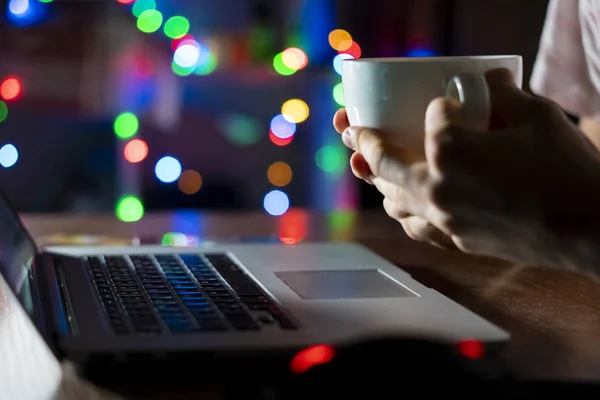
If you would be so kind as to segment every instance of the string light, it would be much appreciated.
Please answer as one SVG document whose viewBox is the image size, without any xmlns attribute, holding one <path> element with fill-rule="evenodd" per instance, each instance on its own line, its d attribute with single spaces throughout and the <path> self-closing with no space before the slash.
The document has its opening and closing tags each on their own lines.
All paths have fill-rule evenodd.
<svg viewBox="0 0 600 400">
<path fill-rule="evenodd" d="M 5 102 L 1 101 L 0 102 L 0 123 L 4 122 L 7 119 L 8 115 L 8 108 Z"/>
<path fill-rule="evenodd" d="M 137 0 L 133 5 L 132 10 L 132 14 L 136 17 L 140 17 L 143 12 L 150 10 L 155 10 L 156 8 L 156 2 L 153 0 Z"/>
<path fill-rule="evenodd" d="M 290 182 L 293 176 L 291 167 L 287 163 L 283 162 L 275 162 L 269 166 L 267 174 L 268 179 L 271 184 L 278 187 L 282 187 L 287 186 Z"/>
<path fill-rule="evenodd" d="M 138 139 L 134 139 L 129 142 L 124 148 L 124 156 L 127 161 L 131 163 L 138 163 L 142 161 L 147 157 L 148 153 L 148 147 L 146 142 L 142 140 Z"/>
<path fill-rule="evenodd" d="M 159 180 L 165 183 L 170 183 L 176 181 L 180 177 L 182 170 L 181 164 L 176 158 L 169 156 L 165 156 L 160 159 L 156 164 L 155 169 L 155 174 Z"/>
<path fill-rule="evenodd" d="M 6 144 L 0 148 L 0 165 L 5 168 L 11 167 L 17 162 L 18 158 L 18 152 L 15 146 L 11 144 Z"/>
<path fill-rule="evenodd" d="M 9 101 L 17 99 L 20 96 L 22 88 L 21 87 L 21 83 L 19 79 L 15 77 L 6 77 L 0 84 L 0 98 L 4 99 L 5 101 Z"/>
<path fill-rule="evenodd" d="M 116 215 L 118 219 L 124 222 L 135 222 L 139 220 L 143 217 L 144 213 L 144 208 L 142 203 L 140 199 L 134 196 L 125 196 L 119 200 L 116 209 Z"/>
<path fill-rule="evenodd" d="M 284 139 L 291 138 L 289 137 L 293 136 L 296 130 L 296 124 L 287 120 L 282 114 L 279 114 L 273 118 L 270 125 L 272 133 L 279 138 Z"/>
<path fill-rule="evenodd" d="M 342 51 L 347 49 L 351 46 L 352 42 L 352 36 L 346 31 L 342 29 L 337 29 L 330 32 L 329 37 L 329 43 L 332 48 L 337 51 Z"/>
<path fill-rule="evenodd" d="M 308 57 L 305 52 L 298 48 L 288 48 L 281 53 L 281 60 L 284 65 L 291 70 L 295 72 L 304 68 L 308 63 Z"/>
<path fill-rule="evenodd" d="M 139 128 L 139 124 L 137 116 L 135 114 L 128 112 L 124 112 L 116 117 L 114 124 L 114 131 L 117 137 L 123 139 L 127 139 L 134 136 L 137 132 Z"/>
<path fill-rule="evenodd" d="M 336 73 L 341 76 L 342 74 L 342 64 L 343 60 L 354 59 L 354 58 L 355 57 L 350 54 L 345 53 L 341 53 L 341 54 L 336 55 L 333 60 L 333 66 Z"/>
<path fill-rule="evenodd" d="M 152 33 L 157 31 L 161 27 L 163 20 L 162 13 L 156 10 L 146 10 L 140 14 L 137 20 L 137 26 L 139 30 L 145 33 Z"/>
<path fill-rule="evenodd" d="M 178 186 L 181 191 L 186 194 L 191 195 L 197 193 L 201 188 L 203 181 L 201 175 L 197 171 L 191 170 L 185 170 L 181 175 L 178 180 Z"/>
<path fill-rule="evenodd" d="M 301 123 L 305 121 L 308 117 L 310 112 L 308 105 L 303 101 L 299 99 L 291 99 L 283 103 L 281 112 L 284 117 L 288 122 L 296 123 Z"/>
<path fill-rule="evenodd" d="M 336 85 L 333 90 L 333 97 L 337 104 L 343 107 L 345 104 L 343 90 L 343 86 L 341 82 L 337 84 Z"/>
<path fill-rule="evenodd" d="M 289 208 L 290 203 L 287 194 L 280 190 L 273 190 L 266 194 L 264 198 L 263 205 L 267 213 L 274 216 L 279 216 L 285 214 Z"/>
<path fill-rule="evenodd" d="M 175 16 L 170 18 L 166 21 L 163 29 L 166 36 L 172 39 L 175 39 L 183 37 L 187 34 L 190 28 L 190 24 L 188 19 L 184 17 L 180 16 Z"/>
</svg>

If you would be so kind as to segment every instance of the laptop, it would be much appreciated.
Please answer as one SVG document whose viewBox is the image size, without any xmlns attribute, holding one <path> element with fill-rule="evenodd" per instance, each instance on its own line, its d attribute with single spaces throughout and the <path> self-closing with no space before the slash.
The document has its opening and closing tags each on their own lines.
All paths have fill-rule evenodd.
<svg viewBox="0 0 600 400">
<path fill-rule="evenodd" d="M 192 248 L 155 246 L 121 247 L 54 247 L 38 248 L 5 197 L 0 195 L 0 272 L 49 345 L 59 357 L 66 357 L 81 365 L 97 360 L 125 363 L 132 360 L 169 360 L 180 355 L 193 355 L 197 361 L 204 354 L 219 358 L 291 353 L 317 344 L 342 345 L 381 337 L 400 336 L 423 337 L 450 343 L 473 339 L 492 344 L 503 344 L 510 338 L 508 333 L 439 293 L 417 282 L 408 273 L 363 247 L 351 243 L 259 244 L 218 244 Z"/>
</svg>

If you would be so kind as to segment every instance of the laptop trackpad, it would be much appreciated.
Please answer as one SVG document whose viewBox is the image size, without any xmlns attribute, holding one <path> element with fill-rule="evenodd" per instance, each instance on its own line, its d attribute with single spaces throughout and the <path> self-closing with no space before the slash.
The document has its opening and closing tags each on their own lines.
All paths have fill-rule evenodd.
<svg viewBox="0 0 600 400">
<path fill-rule="evenodd" d="M 279 278 L 301 297 L 305 299 L 355 299 L 378 298 L 409 297 L 416 297 L 417 295 L 378 270 L 342 270 L 320 271 L 284 271 L 275 273 Z"/>
</svg>

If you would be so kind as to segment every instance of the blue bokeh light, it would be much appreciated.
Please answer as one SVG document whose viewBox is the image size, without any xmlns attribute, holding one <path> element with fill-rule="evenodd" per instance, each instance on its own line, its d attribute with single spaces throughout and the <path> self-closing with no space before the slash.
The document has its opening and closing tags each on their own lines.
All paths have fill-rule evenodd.
<svg viewBox="0 0 600 400">
<path fill-rule="evenodd" d="M 333 60 L 333 66 L 335 71 L 338 75 L 342 75 L 342 61 L 345 60 L 349 59 L 353 59 L 355 58 L 351 55 L 346 53 L 343 53 L 336 55 Z"/>
<path fill-rule="evenodd" d="M 18 152 L 15 146 L 11 144 L 6 144 L 0 148 L 0 165 L 5 168 L 11 167 L 17 162 L 18 158 Z"/>
<path fill-rule="evenodd" d="M 277 137 L 281 139 L 287 139 L 291 137 L 295 134 L 296 130 L 296 124 L 287 120 L 282 114 L 278 114 L 272 119 L 270 127 L 271 127 L 271 132 Z"/>
<path fill-rule="evenodd" d="M 263 204 L 265 211 L 271 215 L 275 216 L 279 216 L 285 214 L 289 208 L 290 203 L 287 194 L 279 190 L 273 190 L 265 195 L 264 199 Z"/>
<path fill-rule="evenodd" d="M 170 183 L 176 181 L 180 177 L 182 170 L 181 164 L 176 158 L 169 156 L 165 156 L 159 160 L 156 164 L 155 169 L 155 174 L 159 180 L 165 183 Z"/>
<path fill-rule="evenodd" d="M 424 48 L 417 48 L 409 51 L 406 55 L 408 57 L 432 57 L 437 55 L 433 50 Z"/>
</svg>

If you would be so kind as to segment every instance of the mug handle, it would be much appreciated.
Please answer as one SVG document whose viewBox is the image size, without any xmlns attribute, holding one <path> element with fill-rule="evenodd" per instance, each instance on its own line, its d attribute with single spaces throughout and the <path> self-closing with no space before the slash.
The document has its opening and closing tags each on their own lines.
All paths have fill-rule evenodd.
<svg viewBox="0 0 600 400">
<path fill-rule="evenodd" d="M 491 104 L 488 85 L 483 75 L 475 73 L 461 73 L 450 78 L 446 86 L 446 96 L 457 98 L 462 104 L 462 124 L 469 128 L 487 131 L 489 127 L 489 122 L 491 110 Z"/>
</svg>

